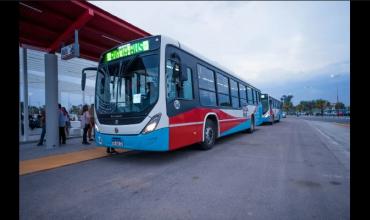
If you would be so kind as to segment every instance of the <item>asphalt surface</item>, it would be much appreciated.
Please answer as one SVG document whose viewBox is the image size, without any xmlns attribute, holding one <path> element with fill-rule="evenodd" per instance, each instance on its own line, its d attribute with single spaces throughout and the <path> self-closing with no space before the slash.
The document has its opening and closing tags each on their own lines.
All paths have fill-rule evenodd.
<svg viewBox="0 0 370 220">
<path fill-rule="evenodd" d="M 294 116 L 287 116 L 291 118 L 293 118 L 291 117 L 307 120 L 319 121 L 332 122 L 341 123 L 345 124 L 349 124 L 350 122 L 350 117 L 346 116 L 339 116 L 341 117 L 333 116 L 298 116 L 300 117 Z"/>
<path fill-rule="evenodd" d="M 279 123 L 259 127 L 253 134 L 240 133 L 220 139 L 215 147 L 208 151 L 199 151 L 194 146 L 172 152 L 159 153 L 134 151 L 110 157 L 88 161 L 51 170 L 20 176 L 20 219 L 349 219 L 350 190 L 349 177 L 349 127 L 344 127 L 334 123 L 285 118 Z"/>
</svg>

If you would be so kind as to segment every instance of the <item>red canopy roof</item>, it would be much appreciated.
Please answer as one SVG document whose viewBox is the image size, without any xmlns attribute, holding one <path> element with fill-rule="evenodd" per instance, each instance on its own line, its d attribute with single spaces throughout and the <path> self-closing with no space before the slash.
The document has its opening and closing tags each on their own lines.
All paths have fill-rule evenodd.
<svg viewBox="0 0 370 220">
<path fill-rule="evenodd" d="M 48 52 L 60 52 L 61 44 L 67 45 L 74 42 L 74 33 L 75 29 L 79 29 L 80 58 L 98 61 L 102 52 L 125 42 L 151 35 L 147 32 L 97 7 L 85 1 L 76 1 L 25 1 L 19 2 L 20 17 L 19 38 L 20 46 Z"/>
</svg>

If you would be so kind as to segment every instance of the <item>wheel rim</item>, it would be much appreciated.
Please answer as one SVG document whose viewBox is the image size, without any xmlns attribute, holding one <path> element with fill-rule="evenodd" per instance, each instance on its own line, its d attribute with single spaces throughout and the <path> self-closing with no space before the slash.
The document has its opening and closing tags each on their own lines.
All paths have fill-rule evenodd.
<svg viewBox="0 0 370 220">
<path fill-rule="evenodd" d="M 213 140 L 214 133 L 212 128 L 210 127 L 206 127 L 205 134 L 206 143 L 208 144 L 212 144 Z"/>
</svg>

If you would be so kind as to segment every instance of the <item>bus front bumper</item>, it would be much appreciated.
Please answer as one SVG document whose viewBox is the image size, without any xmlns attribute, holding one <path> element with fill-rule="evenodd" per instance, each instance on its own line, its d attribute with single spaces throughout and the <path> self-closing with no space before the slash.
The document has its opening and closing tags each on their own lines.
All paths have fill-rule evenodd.
<svg viewBox="0 0 370 220">
<path fill-rule="evenodd" d="M 135 150 L 152 151 L 169 151 L 169 128 L 162 128 L 157 130 L 156 130 L 147 134 L 129 135 L 123 135 L 105 134 L 95 131 L 95 141 L 97 146 L 118 148 Z"/>
</svg>

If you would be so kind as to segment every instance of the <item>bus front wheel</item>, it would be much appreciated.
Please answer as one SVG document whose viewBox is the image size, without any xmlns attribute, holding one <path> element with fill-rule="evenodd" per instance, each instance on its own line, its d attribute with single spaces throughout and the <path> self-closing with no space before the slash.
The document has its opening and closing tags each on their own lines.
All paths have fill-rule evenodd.
<svg viewBox="0 0 370 220">
<path fill-rule="evenodd" d="M 201 150 L 208 150 L 212 148 L 215 142 L 216 138 L 216 127 L 213 121 L 209 119 L 207 119 L 206 122 L 203 134 L 204 136 L 204 141 L 201 142 L 200 147 Z"/>
</svg>

